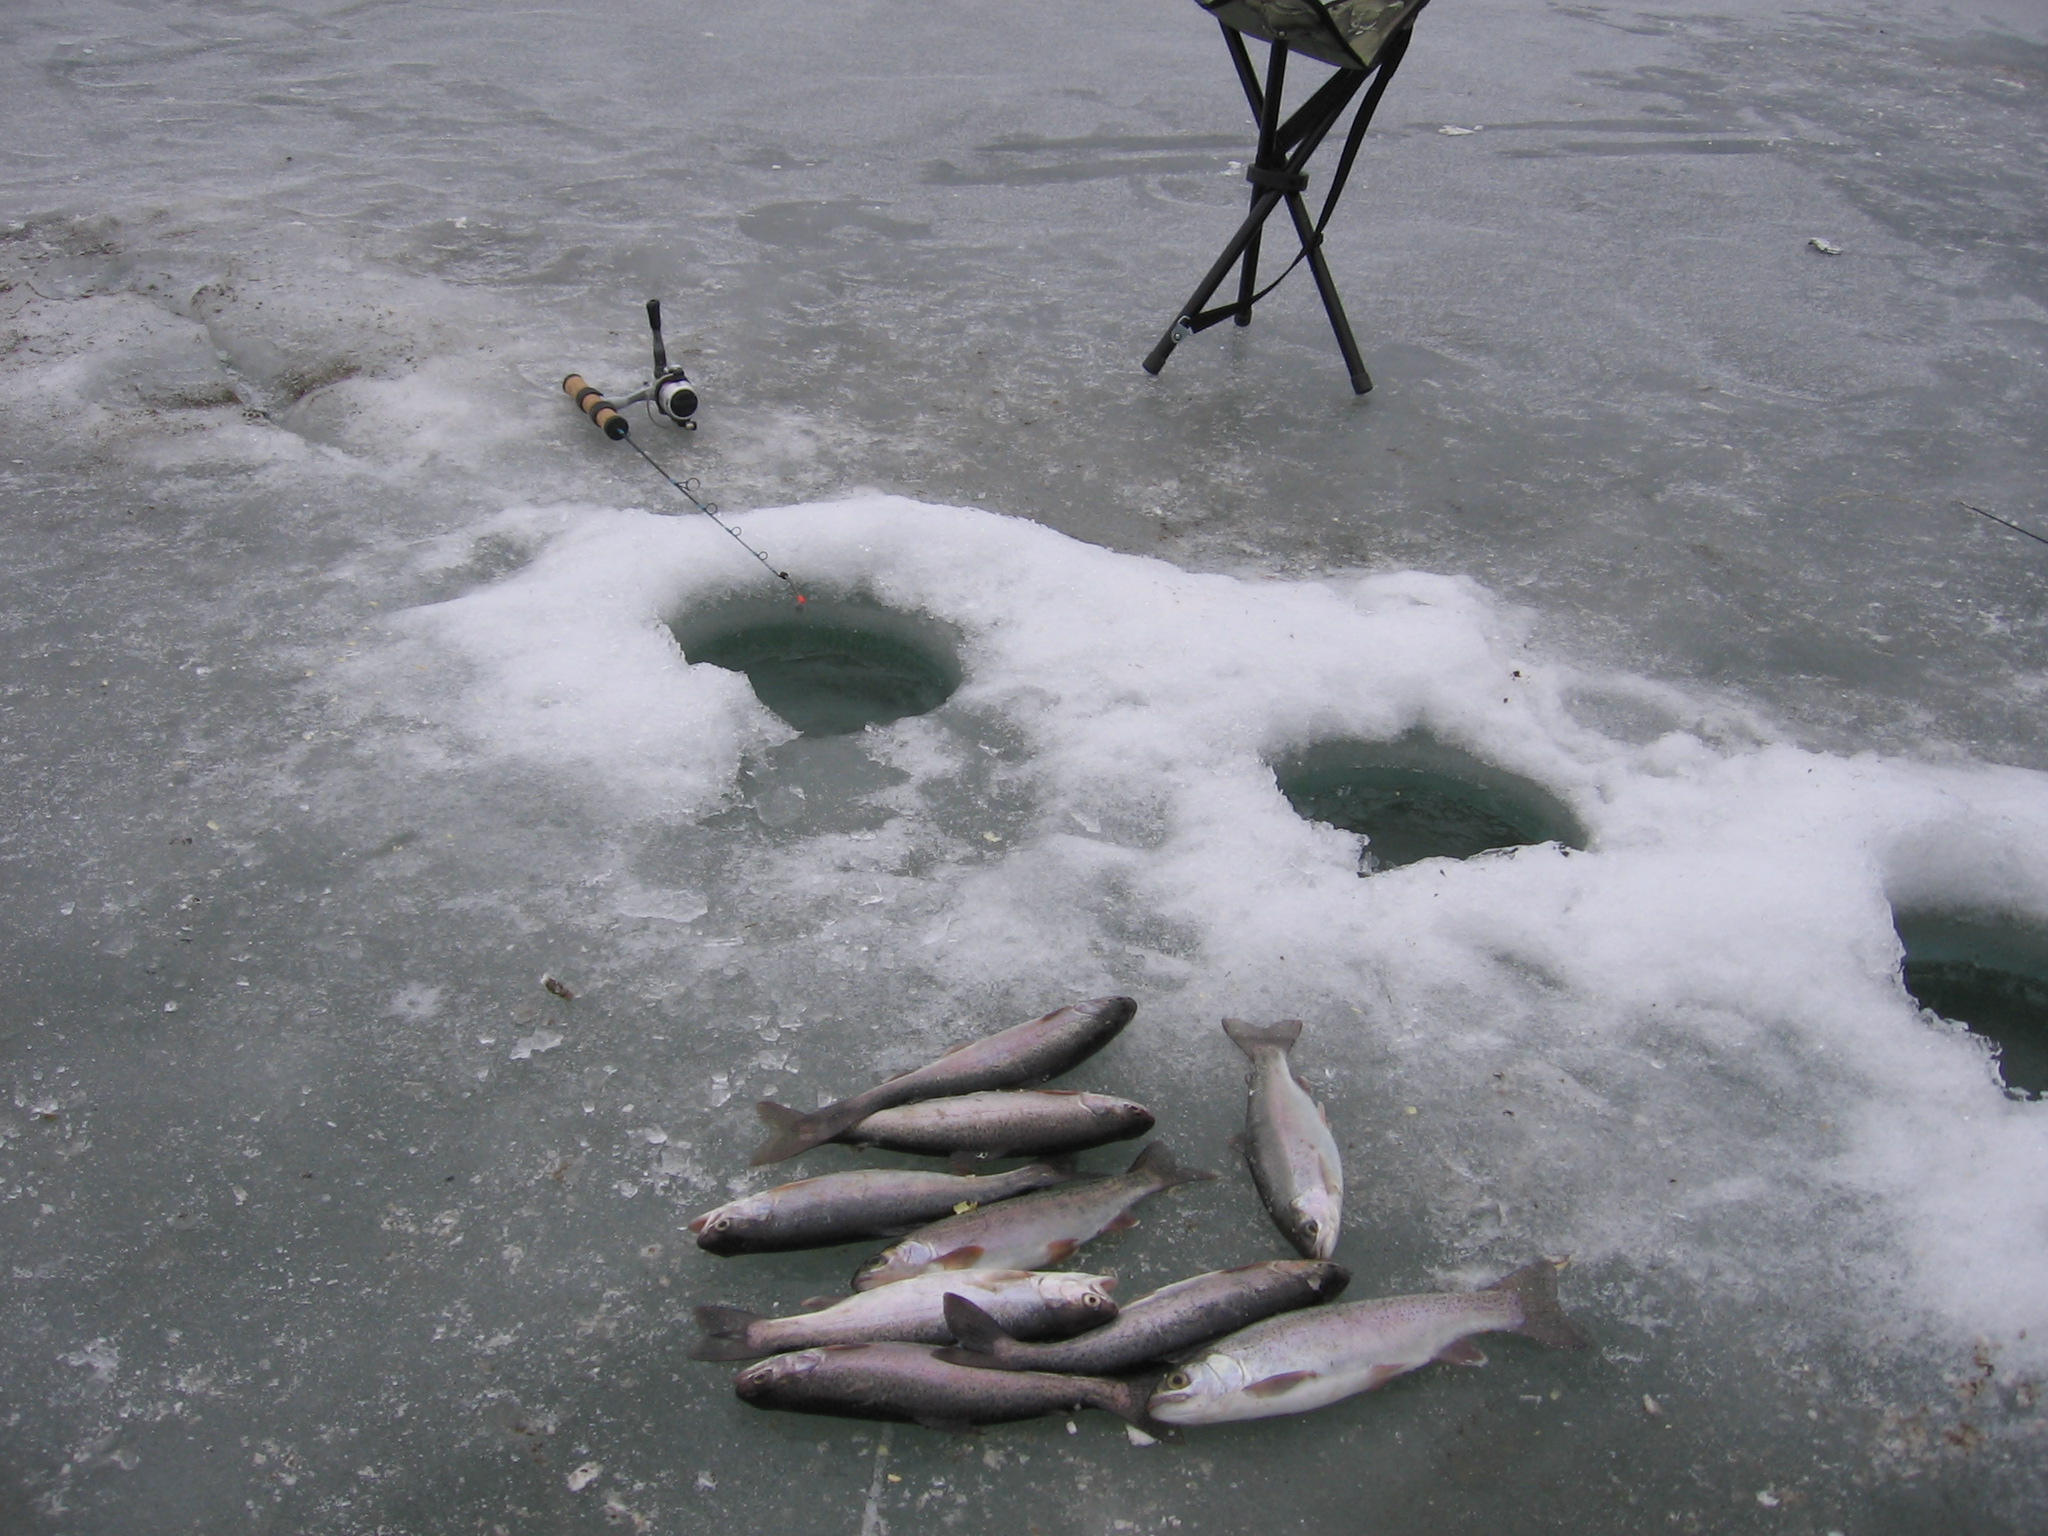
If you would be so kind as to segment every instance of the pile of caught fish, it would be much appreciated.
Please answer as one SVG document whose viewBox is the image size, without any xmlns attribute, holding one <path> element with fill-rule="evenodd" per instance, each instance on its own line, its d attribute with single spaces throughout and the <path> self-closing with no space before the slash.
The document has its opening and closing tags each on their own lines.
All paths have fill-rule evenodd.
<svg viewBox="0 0 2048 1536">
<path fill-rule="evenodd" d="M 1367 1390 L 1433 1361 L 1484 1364 L 1473 1335 L 1504 1330 L 1570 1349 L 1588 1342 L 1558 1306 L 1555 1263 L 1539 1259 L 1477 1293 L 1417 1295 L 1331 1305 L 1350 1277 L 1332 1258 L 1341 1222 L 1342 1168 L 1326 1119 L 1288 1063 L 1299 1020 L 1262 1027 L 1227 1019 L 1223 1027 L 1253 1062 L 1244 1152 L 1267 1211 L 1302 1256 L 1188 1277 L 1118 1308 L 1110 1276 L 1055 1269 L 1095 1236 L 1133 1226 L 1138 1203 L 1183 1183 L 1216 1177 L 1178 1166 L 1161 1142 L 1150 1143 L 1120 1176 L 1079 1175 L 1072 1153 L 1146 1133 L 1154 1117 L 1141 1105 L 1103 1094 L 1033 1089 L 1101 1050 L 1136 1014 L 1131 998 L 1090 999 L 957 1048 L 932 1063 L 805 1115 L 768 1101 L 759 1110 L 774 1132 L 752 1163 L 778 1162 L 826 1142 L 948 1156 L 1035 1157 L 1028 1165 L 985 1176 L 875 1168 L 807 1179 L 738 1199 L 690 1222 L 700 1248 L 721 1256 L 818 1247 L 884 1237 L 900 1239 L 857 1270 L 851 1295 L 790 1317 L 765 1317 L 730 1306 L 698 1306 L 699 1360 L 758 1360 L 736 1376 L 738 1397 L 757 1407 L 911 1422 L 951 1430 L 1091 1407 L 1117 1414 L 1137 1431 L 1299 1413 Z"/>
</svg>

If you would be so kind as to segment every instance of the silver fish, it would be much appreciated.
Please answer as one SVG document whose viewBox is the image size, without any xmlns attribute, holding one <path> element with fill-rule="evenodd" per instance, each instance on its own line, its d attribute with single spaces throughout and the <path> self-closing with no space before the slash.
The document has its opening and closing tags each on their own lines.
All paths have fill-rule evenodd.
<svg viewBox="0 0 2048 1536">
<path fill-rule="evenodd" d="M 700 1248 L 720 1256 L 818 1247 L 880 1236 L 900 1236 L 962 1206 L 980 1206 L 1075 1179 L 1069 1164 L 1041 1162 L 987 1176 L 965 1176 L 906 1169 L 870 1169 L 819 1176 L 749 1195 L 696 1217 L 688 1224 Z"/>
<path fill-rule="evenodd" d="M 1590 1341 L 1562 1311 L 1556 1293 L 1557 1264 L 1539 1259 L 1481 1291 L 1463 1294 L 1427 1294 L 1334 1305 L 1269 1319 L 1220 1339 L 1185 1366 L 1164 1377 L 1149 1404 L 1150 1415 L 1166 1424 L 1207 1424 L 1304 1412 L 1370 1389 L 1433 1361 L 1477 1366 L 1487 1361 L 1470 1336 L 1491 1331 L 1517 1332 L 1558 1348 L 1585 1348 Z"/>
<path fill-rule="evenodd" d="M 1116 1315 L 1113 1278 L 1089 1274 L 988 1269 L 929 1275 L 848 1298 L 792 1317 L 770 1318 L 730 1306 L 698 1306 L 694 1314 L 704 1335 L 690 1353 L 695 1360 L 736 1360 L 829 1344 L 887 1341 L 947 1344 L 955 1338 L 943 1311 L 949 1296 L 965 1297 L 1008 1330 L 1044 1340 L 1104 1324 Z"/>
<path fill-rule="evenodd" d="M 916 1232 L 863 1266 L 854 1276 L 854 1288 L 863 1292 L 933 1270 L 953 1270 L 986 1267 L 1037 1269 L 1061 1263 L 1090 1238 L 1136 1224 L 1131 1209 L 1145 1199 L 1186 1182 L 1214 1179 L 1215 1174 L 1179 1168 L 1163 1144 L 1155 1142 L 1142 1150 L 1126 1173 L 1042 1191 L 943 1220 Z"/>
<path fill-rule="evenodd" d="M 1007 1370 L 1023 1369 L 1092 1374 L 1118 1371 L 1147 1361 L 1168 1359 L 1187 1348 L 1279 1313 L 1329 1301 L 1342 1292 L 1350 1278 L 1344 1267 L 1324 1261 L 1288 1260 L 1264 1262 L 1195 1276 L 1161 1288 L 1121 1309 L 1114 1321 L 1077 1337 L 1044 1343 L 1020 1342 L 1016 1332 L 964 1290 L 945 1296 L 944 1316 L 959 1347 L 941 1350 L 941 1358 L 955 1363 Z"/>
<path fill-rule="evenodd" d="M 1263 1027 L 1236 1019 L 1224 1019 L 1222 1028 L 1252 1061 L 1244 1149 L 1261 1198 L 1280 1230 L 1305 1258 L 1328 1259 L 1335 1253 L 1341 1219 L 1343 1176 L 1339 1153 L 1324 1112 L 1293 1073 L 1287 1052 L 1300 1036 L 1301 1020 L 1285 1020 Z"/>
<path fill-rule="evenodd" d="M 1044 1373 L 986 1371 L 940 1361 L 931 1346 L 891 1342 L 821 1347 L 776 1356 L 744 1369 L 734 1380 L 739 1399 L 757 1407 L 915 1423 L 938 1429 L 958 1430 L 1090 1407 L 1112 1412 L 1141 1430 L 1145 1428 L 1146 1383 Z"/>
<path fill-rule="evenodd" d="M 924 1154 L 974 1153 L 994 1157 L 1077 1151 L 1141 1135 L 1153 1128 L 1154 1116 L 1141 1105 L 1109 1095 L 1062 1090 L 996 1091 L 931 1099 L 870 1114 L 833 1139 L 853 1145 Z"/>
<path fill-rule="evenodd" d="M 1128 997 L 1103 997 L 1071 1005 L 1043 1017 L 960 1046 L 931 1063 L 805 1115 L 773 1101 L 762 1101 L 757 1108 L 774 1132 L 752 1157 L 754 1166 L 779 1161 L 830 1140 L 855 1123 L 880 1110 L 930 1098 L 1041 1083 L 1077 1065 L 1112 1040 L 1134 1016 L 1137 1004 Z"/>
</svg>

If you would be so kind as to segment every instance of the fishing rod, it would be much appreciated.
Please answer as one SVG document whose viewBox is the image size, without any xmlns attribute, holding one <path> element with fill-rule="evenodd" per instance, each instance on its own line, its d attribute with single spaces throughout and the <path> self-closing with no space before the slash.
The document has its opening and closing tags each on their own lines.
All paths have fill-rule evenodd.
<svg viewBox="0 0 2048 1536">
<path fill-rule="evenodd" d="M 615 403 L 578 373 L 569 373 L 560 386 L 580 410 L 613 441 L 625 441 L 662 478 L 792 592 L 799 607 L 808 601 L 787 572 L 780 569 L 719 516 L 720 507 L 696 494 L 701 487 L 695 478 L 680 481 L 667 471 L 630 434 L 630 424 L 622 409 L 637 404 L 647 404 L 654 414 L 680 428 L 695 431 L 699 397 L 681 366 L 669 364 L 662 329 L 660 300 L 650 299 L 645 306 L 652 335 L 653 377 L 649 383 Z"/>
</svg>

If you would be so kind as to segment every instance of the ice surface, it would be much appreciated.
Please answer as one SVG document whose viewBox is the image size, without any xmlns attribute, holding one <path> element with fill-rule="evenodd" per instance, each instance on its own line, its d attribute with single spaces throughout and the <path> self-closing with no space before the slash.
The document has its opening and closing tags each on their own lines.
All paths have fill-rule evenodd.
<svg viewBox="0 0 2048 1536">
<path fill-rule="evenodd" d="M 1950 10 L 1431 6 L 1331 233 L 1330 255 L 1380 389 L 1354 401 L 1306 284 L 1182 346 L 1156 381 L 1136 365 L 1243 207 L 1247 125 L 1214 30 L 1184 2 L 1090 7 L 643 5 L 569 11 L 33 2 L 0 16 L 0 495 L 5 1005 L 0 1011 L 0 1530 L 882 1532 L 2036 1530 L 2048 1341 L 2048 1104 L 2006 1097 L 1983 1044 L 1918 1009 L 1899 983 L 1899 913 L 2048 923 L 2042 551 L 1957 503 L 2048 530 L 2042 501 L 2047 44 L 2038 7 L 1984 2 Z M 958 1438 L 750 1412 L 688 1351 L 691 1302 L 782 1308 L 843 1287 L 861 1252 L 710 1260 L 680 1223 L 780 1173 L 744 1168 L 761 1096 L 809 1106 L 1070 999 L 1113 989 L 1141 999 L 1132 1031 L 1072 1080 L 1146 1101 L 1181 1157 L 1228 1172 L 1088 1250 L 1126 1291 L 1280 1251 L 1228 1149 L 1243 1090 L 1221 1015 L 1305 1017 L 1299 1058 L 1346 1146 L 1354 1295 L 1482 1283 L 1537 1254 L 1573 1254 L 1565 1300 L 1601 1347 L 1575 1358 L 1499 1343 L 1486 1371 L 1430 1371 L 1328 1413 L 1136 1450 L 1096 1415 Z M 889 605 L 958 635 L 962 685 L 937 711 L 849 737 L 798 738 L 734 672 L 684 662 L 670 625 L 775 585 L 558 391 L 571 368 L 622 392 L 647 364 L 639 303 L 657 294 L 703 400 L 701 432 L 634 431 L 800 583 Z M 1357 876 L 1357 839 L 1292 813 L 1271 766 L 1313 742 L 1420 731 L 1554 793 L 1588 841 Z"/>
</svg>

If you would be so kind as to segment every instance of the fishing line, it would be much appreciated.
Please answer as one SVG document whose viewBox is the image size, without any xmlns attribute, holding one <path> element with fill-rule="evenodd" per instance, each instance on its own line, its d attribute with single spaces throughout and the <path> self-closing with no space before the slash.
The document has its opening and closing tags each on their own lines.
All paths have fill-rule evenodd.
<svg viewBox="0 0 2048 1536">
<path fill-rule="evenodd" d="M 628 435 L 621 439 L 631 447 L 666 481 L 756 560 L 772 575 L 789 587 L 798 605 L 806 604 L 806 596 L 797 590 L 788 572 L 776 569 L 763 552 L 750 544 L 732 527 L 720 518 L 718 504 L 701 499 L 691 487 L 699 485 L 695 480 L 679 481 L 662 468 L 646 450 Z"/>
<path fill-rule="evenodd" d="M 1998 516 L 1972 504 L 1959 500 L 1957 504 L 1993 522 L 2043 544 L 2048 544 L 2048 538 L 2029 529 Z"/>
</svg>

